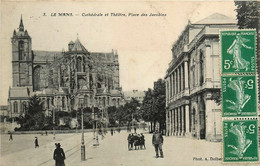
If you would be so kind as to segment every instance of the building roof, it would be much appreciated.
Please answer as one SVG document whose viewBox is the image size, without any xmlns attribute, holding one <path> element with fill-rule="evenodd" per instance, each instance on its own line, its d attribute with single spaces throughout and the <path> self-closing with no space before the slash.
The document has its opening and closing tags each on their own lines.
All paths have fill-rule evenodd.
<svg viewBox="0 0 260 166">
<path fill-rule="evenodd" d="M 68 43 L 73 45 L 74 43 L 75 42 L 71 41 Z"/>
<path fill-rule="evenodd" d="M 14 87 L 10 88 L 10 98 L 25 98 L 29 97 L 30 93 L 28 88 L 26 87 Z"/>
<path fill-rule="evenodd" d="M 219 13 L 215 13 L 197 22 L 196 22 L 192 24 L 205 24 L 203 25 L 208 24 L 237 24 L 237 21 L 234 19 Z"/>
<path fill-rule="evenodd" d="M 56 56 L 57 58 L 62 57 L 62 52 L 56 51 L 43 51 L 35 50 L 33 51 L 34 55 L 34 61 L 35 63 L 40 62 L 47 61 L 51 62 L 54 61 L 54 57 Z"/>
<path fill-rule="evenodd" d="M 95 59 L 99 61 L 103 61 L 114 62 L 115 61 L 115 57 L 113 53 L 112 52 L 108 53 L 96 52 L 91 52 L 90 54 L 93 59 Z"/>
<path fill-rule="evenodd" d="M 23 23 L 22 16 L 21 16 L 19 28 L 19 31 L 24 31 L 24 27 Z"/>
<path fill-rule="evenodd" d="M 71 51 L 77 51 L 88 52 L 86 48 L 82 45 L 79 39 L 77 38 Z"/>
</svg>

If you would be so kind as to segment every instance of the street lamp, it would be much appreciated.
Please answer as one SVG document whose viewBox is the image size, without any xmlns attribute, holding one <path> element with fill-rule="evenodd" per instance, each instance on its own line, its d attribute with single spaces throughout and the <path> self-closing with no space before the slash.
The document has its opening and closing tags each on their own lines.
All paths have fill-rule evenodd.
<svg viewBox="0 0 260 166">
<path fill-rule="evenodd" d="M 76 113 L 76 135 L 78 132 L 77 130 L 78 126 L 78 114 L 77 116 L 78 112 L 77 110 Z"/>
<path fill-rule="evenodd" d="M 92 113 L 93 127 L 93 139 L 95 139 L 95 118 L 94 105 L 92 107 Z"/>
<path fill-rule="evenodd" d="M 84 120 L 83 113 L 83 109 L 84 98 L 82 99 L 81 97 L 80 100 L 82 114 L 81 116 L 82 124 L 82 132 L 81 147 L 81 161 L 85 161 L 85 152 L 84 137 L 84 123 L 83 125 Z"/>
<path fill-rule="evenodd" d="M 96 119 L 97 113 L 96 116 L 94 112 L 94 116 L 93 119 L 94 117 L 93 126 L 94 134 L 96 133 L 96 135 L 94 135 L 94 140 L 93 145 L 94 146 L 99 146 L 98 135 L 97 126 L 97 117 Z M 94 122 L 95 124 L 96 122 L 95 126 L 96 125 L 94 129 Z"/>
<path fill-rule="evenodd" d="M 53 114 L 53 138 L 55 141 L 55 110 L 54 106 L 52 106 Z"/>
</svg>

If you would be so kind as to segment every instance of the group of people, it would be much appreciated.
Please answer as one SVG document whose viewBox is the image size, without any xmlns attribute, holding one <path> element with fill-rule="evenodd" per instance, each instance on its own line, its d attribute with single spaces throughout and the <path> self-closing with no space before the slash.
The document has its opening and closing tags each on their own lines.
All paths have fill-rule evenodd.
<svg viewBox="0 0 260 166">
<path fill-rule="evenodd" d="M 133 146 L 135 147 L 134 150 L 139 149 L 144 149 L 142 148 L 146 149 L 145 144 L 145 139 L 143 134 L 141 133 L 142 134 L 133 133 L 135 134 L 131 133 L 133 134 L 129 134 L 127 139 L 128 141 L 128 150 L 133 150 Z"/>
<path fill-rule="evenodd" d="M 127 139 L 128 141 L 128 150 L 133 150 L 133 147 L 135 147 L 134 150 L 139 149 L 146 149 L 145 144 L 145 139 L 143 134 L 137 134 L 136 132 L 133 134 L 129 134 Z M 162 135 L 157 128 L 153 134 L 152 139 L 152 143 L 155 149 L 156 154 L 156 158 L 160 158 L 158 157 L 164 158 L 164 156 L 162 148 L 163 142 L 164 140 Z M 160 157 L 159 155 L 160 153 Z"/>
</svg>

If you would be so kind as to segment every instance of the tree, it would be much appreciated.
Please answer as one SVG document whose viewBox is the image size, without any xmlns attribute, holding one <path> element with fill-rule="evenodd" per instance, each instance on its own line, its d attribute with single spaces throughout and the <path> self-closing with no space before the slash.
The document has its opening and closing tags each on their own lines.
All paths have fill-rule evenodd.
<svg viewBox="0 0 260 166">
<path fill-rule="evenodd" d="M 236 8 L 238 24 L 239 28 L 243 29 L 250 28 L 256 28 L 258 33 L 259 27 L 260 2 L 258 1 L 235 1 L 235 6 L 236 4 L 237 10 Z"/>
<path fill-rule="evenodd" d="M 153 117 L 151 109 L 152 108 L 153 100 L 153 93 L 152 89 L 149 88 L 148 91 L 145 92 L 145 96 L 143 100 L 143 103 L 141 107 L 142 115 L 143 120 L 148 121 L 153 121 L 153 120 L 152 116 Z"/>
<path fill-rule="evenodd" d="M 117 117 L 118 119 L 117 115 L 117 111 L 118 112 L 116 107 L 114 106 L 110 106 L 112 107 L 108 107 L 107 110 L 109 119 L 109 123 L 111 126 L 115 126 L 116 125 Z"/>
<path fill-rule="evenodd" d="M 130 102 L 129 102 L 124 105 L 125 119 L 125 120 L 128 124 L 129 126 L 131 122 L 133 122 L 134 119 L 138 121 L 140 120 L 141 116 L 140 112 L 139 111 L 140 105 L 139 101 L 134 98 L 132 98 Z"/>
<path fill-rule="evenodd" d="M 25 111 L 25 116 L 20 116 L 18 122 L 21 126 L 20 130 L 35 130 L 42 129 L 47 122 L 46 121 L 43 108 L 42 102 L 38 96 L 34 95 L 29 100 L 29 106 L 26 106 Z"/>
<path fill-rule="evenodd" d="M 165 129 L 166 112 L 165 107 L 165 99 L 166 101 L 165 94 L 165 81 L 161 79 L 159 79 L 154 83 L 154 87 L 152 91 L 152 89 L 148 89 L 148 91 L 146 91 L 145 95 L 141 109 L 142 113 L 142 118 L 146 121 L 147 121 L 151 122 L 152 132 L 155 128 L 156 121 L 157 122 L 158 122 L 160 126 L 160 130 Z"/>
<path fill-rule="evenodd" d="M 259 52 L 260 46 L 260 24 L 260 2 L 258 1 L 237 1 L 235 0 L 235 4 L 237 8 L 236 10 L 237 14 L 238 25 L 240 29 L 248 29 L 255 28 L 257 33 L 257 54 L 258 74 L 260 71 L 260 50 Z M 260 78 L 260 74 L 258 77 Z M 258 85 L 259 87 L 260 85 L 260 84 Z M 260 100 L 260 95 L 259 98 Z"/>
<path fill-rule="evenodd" d="M 154 94 L 153 92 L 154 98 L 154 104 L 153 111 L 155 111 L 155 121 L 159 122 L 160 126 L 160 130 L 161 130 L 165 129 L 166 123 L 165 125 L 166 117 L 166 111 L 165 107 L 166 99 L 166 92 L 165 81 L 161 79 L 158 79 L 154 84 Z"/>
</svg>

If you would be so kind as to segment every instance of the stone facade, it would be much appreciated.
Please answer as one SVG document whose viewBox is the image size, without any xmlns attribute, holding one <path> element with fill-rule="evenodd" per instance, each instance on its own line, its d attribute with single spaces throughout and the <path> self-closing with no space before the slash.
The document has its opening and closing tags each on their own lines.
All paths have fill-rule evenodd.
<svg viewBox="0 0 260 166">
<path fill-rule="evenodd" d="M 39 96 L 44 104 L 43 106 L 48 116 L 53 110 L 70 112 L 72 110 L 76 110 L 81 107 L 97 107 L 105 110 L 106 107 L 111 106 L 115 106 L 117 107 L 122 104 L 122 90 L 120 86 L 118 54 L 116 50 L 107 53 L 99 52 L 90 52 L 83 46 L 78 38 L 74 41 L 69 42 L 67 51 L 64 50 L 60 52 L 48 51 L 42 51 L 32 50 L 32 40 L 28 32 L 24 28 L 23 22 L 21 18 L 19 29 L 19 31 L 14 30 L 12 38 L 12 72 L 13 86 L 9 88 L 9 96 L 8 100 L 9 108 L 9 116 L 16 117 L 24 114 L 25 107 L 28 103 L 29 98 L 34 95 Z"/>
<path fill-rule="evenodd" d="M 172 60 L 169 65 L 165 79 L 166 79 L 166 134 L 169 136 L 183 136 L 194 137 L 198 139 L 215 140 L 221 139 L 221 125 L 220 94 L 220 81 L 219 46 L 219 30 L 224 29 L 232 29 L 237 28 L 236 21 L 226 16 L 216 13 L 193 24 L 190 21 L 182 33 L 179 38 L 174 44 L 172 48 Z"/>
</svg>

